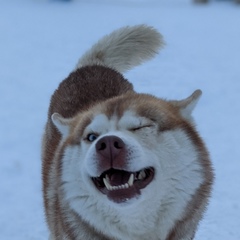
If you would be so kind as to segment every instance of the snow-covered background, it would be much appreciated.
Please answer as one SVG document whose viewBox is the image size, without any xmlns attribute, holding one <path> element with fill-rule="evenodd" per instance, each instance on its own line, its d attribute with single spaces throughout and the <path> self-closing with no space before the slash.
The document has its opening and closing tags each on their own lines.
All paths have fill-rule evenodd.
<svg viewBox="0 0 240 240">
<path fill-rule="evenodd" d="M 149 93 L 169 99 L 178 99 L 185 98 L 198 88 L 203 89 L 203 96 L 194 113 L 199 130 L 209 148 L 216 174 L 213 196 L 208 210 L 196 236 L 196 240 L 240 240 L 240 234 L 240 42 L 240 7 L 230 1 L 213 1 L 206 5 L 195 5 L 189 0 L 75 0 L 71 1 L 43 0 L 0 0 L 0 142 L 0 240 L 46 240 L 48 235 L 44 220 L 41 190 L 41 171 L 40 148 L 41 136 L 45 122 L 50 96 L 61 80 L 65 78 L 74 67 L 80 55 L 102 36 L 119 27 L 144 23 L 154 26 L 163 34 L 167 45 L 155 59 L 127 73 L 127 78 L 134 83 L 136 91 Z"/>
</svg>

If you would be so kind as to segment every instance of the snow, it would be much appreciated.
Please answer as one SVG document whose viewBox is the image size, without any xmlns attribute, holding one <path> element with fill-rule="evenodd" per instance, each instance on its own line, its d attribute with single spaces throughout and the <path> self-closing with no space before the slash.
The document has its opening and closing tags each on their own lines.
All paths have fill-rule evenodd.
<svg viewBox="0 0 240 240">
<path fill-rule="evenodd" d="M 134 84 L 137 91 L 150 93 L 168 99 L 179 99 L 187 97 L 196 89 L 202 89 L 203 95 L 194 113 L 199 131 L 205 140 L 211 154 L 216 176 L 213 193 L 207 213 L 200 225 L 195 239 L 214 240 L 240 240 L 240 146 L 240 22 L 240 7 L 230 1 L 213 1 L 206 5 L 195 5 L 189 0 L 77 0 L 69 1 L 25 0 L 0 0 L 0 154 L 0 240 L 47 240 L 48 234 L 44 218 L 41 188 L 41 136 L 45 123 L 50 96 L 61 80 L 65 78 L 75 66 L 80 55 L 102 36 L 119 27 L 143 23 L 155 26 L 163 35 L 167 45 L 155 59 L 127 73 L 128 79 Z"/>
</svg>

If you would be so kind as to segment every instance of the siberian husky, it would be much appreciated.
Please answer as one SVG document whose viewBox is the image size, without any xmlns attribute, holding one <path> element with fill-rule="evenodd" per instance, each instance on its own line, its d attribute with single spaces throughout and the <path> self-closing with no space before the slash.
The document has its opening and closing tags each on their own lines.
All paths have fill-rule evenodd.
<svg viewBox="0 0 240 240">
<path fill-rule="evenodd" d="M 50 232 L 50 239 L 55 240 L 188 240 L 193 239 L 198 225 L 208 204 L 213 178 L 212 168 L 208 152 L 203 141 L 195 129 L 194 122 L 191 114 L 201 94 L 201 90 L 196 90 L 191 96 L 182 100 L 167 101 L 148 94 L 137 93 L 133 90 L 133 86 L 123 77 L 122 73 L 154 56 L 163 45 L 162 37 L 154 28 L 144 25 L 121 28 L 104 37 L 91 48 L 79 61 L 76 68 L 59 86 L 52 96 L 49 109 L 47 122 L 42 143 L 42 170 L 45 211 L 47 222 Z"/>
</svg>

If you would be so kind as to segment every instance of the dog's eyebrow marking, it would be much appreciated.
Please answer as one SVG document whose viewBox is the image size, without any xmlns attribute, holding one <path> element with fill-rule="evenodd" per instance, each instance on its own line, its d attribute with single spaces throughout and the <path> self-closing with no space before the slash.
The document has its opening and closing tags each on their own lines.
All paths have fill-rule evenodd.
<svg viewBox="0 0 240 240">
<path fill-rule="evenodd" d="M 106 115 L 100 113 L 100 114 L 97 115 L 93 117 L 92 121 L 91 122 L 87 127 L 88 128 L 94 129 L 95 131 L 99 129 L 103 129 L 106 125 L 106 122 L 108 122 L 108 119 Z"/>
<path fill-rule="evenodd" d="M 92 119 L 92 116 L 88 114 L 81 114 L 75 118 L 75 127 L 73 127 L 72 131 L 69 138 L 69 144 L 74 145 L 78 145 L 80 143 L 81 137 L 82 137 L 85 130 L 87 126 L 91 123 Z"/>
<path fill-rule="evenodd" d="M 133 128 L 137 128 L 146 125 L 151 125 L 152 123 L 152 121 L 151 120 L 147 118 L 142 116 L 138 116 L 134 111 L 129 110 L 127 111 L 126 111 L 120 119 L 118 124 L 119 128 L 129 129 Z"/>
</svg>

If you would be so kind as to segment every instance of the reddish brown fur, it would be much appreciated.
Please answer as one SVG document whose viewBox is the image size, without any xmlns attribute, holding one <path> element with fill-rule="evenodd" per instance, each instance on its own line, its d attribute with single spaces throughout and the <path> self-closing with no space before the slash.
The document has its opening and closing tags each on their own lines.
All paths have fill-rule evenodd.
<svg viewBox="0 0 240 240">
<path fill-rule="evenodd" d="M 206 200 L 209 196 L 213 177 L 212 170 L 208 154 L 203 142 L 196 132 L 191 124 L 182 118 L 179 109 L 173 103 L 158 99 L 152 96 L 144 94 L 136 94 L 133 90 L 132 85 L 117 72 L 105 67 L 95 66 L 79 68 L 60 84 L 52 97 L 48 115 L 48 120 L 43 141 L 43 167 L 42 171 L 43 175 L 43 182 L 44 200 L 47 219 L 51 231 L 55 233 L 56 239 L 62 239 L 63 233 L 67 234 L 71 240 L 77 239 L 75 233 L 77 230 L 76 226 L 81 224 L 84 228 L 83 234 L 87 234 L 85 239 L 95 239 L 110 240 L 95 230 L 82 220 L 81 217 L 72 212 L 67 205 L 62 205 L 60 199 L 62 192 L 56 192 L 54 196 L 54 203 L 47 194 L 48 185 L 54 182 L 56 190 L 62 183 L 60 180 L 62 151 L 66 145 L 79 143 L 79 136 L 81 136 L 86 126 L 90 123 L 91 119 L 95 112 L 101 112 L 110 117 L 114 114 L 121 117 L 126 109 L 134 109 L 138 115 L 147 117 L 153 120 L 159 124 L 159 131 L 165 131 L 176 128 L 184 129 L 185 131 L 193 141 L 198 151 L 202 157 L 199 163 L 204 171 L 204 181 L 186 207 L 184 217 L 176 222 L 174 227 L 165 240 L 177 240 L 184 236 L 189 231 L 189 227 L 194 229 L 202 217 L 203 211 L 206 205 Z M 58 148 L 61 137 L 51 120 L 51 115 L 55 112 L 60 114 L 65 118 L 69 118 L 77 116 L 73 121 L 70 137 L 66 141 L 61 149 Z M 69 222 L 69 216 L 74 219 L 74 224 Z M 54 209 L 54 214 L 49 210 L 53 205 Z M 54 174 L 49 175 L 52 170 Z"/>
</svg>

